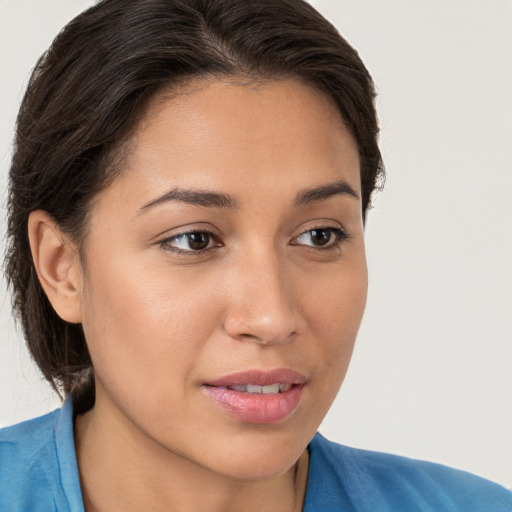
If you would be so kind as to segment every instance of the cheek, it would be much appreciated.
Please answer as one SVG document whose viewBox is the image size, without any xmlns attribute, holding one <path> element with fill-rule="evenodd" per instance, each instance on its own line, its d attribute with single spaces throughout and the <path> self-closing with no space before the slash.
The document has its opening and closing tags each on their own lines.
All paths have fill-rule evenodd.
<svg viewBox="0 0 512 512">
<path fill-rule="evenodd" d="M 300 294 L 306 298 L 303 305 L 303 314 L 308 318 L 308 323 L 321 340 L 330 340 L 328 344 L 332 350 L 341 350 L 339 340 L 348 343 L 354 343 L 365 308 L 367 295 L 367 271 L 364 253 L 359 251 L 359 256 L 352 257 L 338 266 L 326 269 L 322 272 L 317 272 L 303 280 L 303 288 Z"/>
<path fill-rule="evenodd" d="M 335 271 L 328 272 L 325 277 L 309 282 L 309 287 L 304 292 L 308 298 L 304 305 L 304 313 L 307 317 L 314 341 L 308 348 L 311 353 L 316 352 L 321 368 L 319 374 L 325 376 L 319 384 L 323 390 L 320 394 L 329 405 L 334 398 L 345 376 L 350 360 L 366 304 L 367 292 L 367 273 L 366 264 L 363 253 L 362 257 L 353 259 Z"/>
<path fill-rule="evenodd" d="M 194 281 L 187 278 L 187 272 L 171 273 L 167 267 L 145 267 L 117 259 L 114 265 L 103 259 L 101 265 L 90 268 L 87 275 L 83 306 L 83 326 L 97 377 L 119 393 L 145 396 L 149 387 L 155 392 L 160 385 L 168 386 L 170 382 L 183 382 L 193 369 L 198 353 L 209 338 L 215 326 L 214 320 L 217 315 L 213 298 L 205 292 L 206 287 L 191 286 Z"/>
</svg>

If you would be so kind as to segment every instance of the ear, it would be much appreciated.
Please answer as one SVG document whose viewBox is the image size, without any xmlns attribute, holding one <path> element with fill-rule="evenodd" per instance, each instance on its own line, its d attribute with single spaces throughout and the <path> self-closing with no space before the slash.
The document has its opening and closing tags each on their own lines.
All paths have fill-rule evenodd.
<svg viewBox="0 0 512 512">
<path fill-rule="evenodd" d="M 37 210 L 30 213 L 28 224 L 28 233 L 32 256 L 39 281 L 57 314 L 64 320 L 71 323 L 78 323 L 82 322 L 80 289 L 81 279 L 81 264 L 77 248 L 61 230 L 58 225 L 48 213 L 41 210 Z"/>
</svg>

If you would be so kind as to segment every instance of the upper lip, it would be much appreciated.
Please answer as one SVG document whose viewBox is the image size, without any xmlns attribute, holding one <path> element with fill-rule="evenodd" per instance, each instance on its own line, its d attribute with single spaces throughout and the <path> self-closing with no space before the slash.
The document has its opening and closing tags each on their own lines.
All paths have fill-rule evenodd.
<svg viewBox="0 0 512 512">
<path fill-rule="evenodd" d="M 265 386 L 278 383 L 301 385 L 305 384 L 307 380 L 305 376 L 293 370 L 285 368 L 279 368 L 270 370 L 253 369 L 237 372 L 227 375 L 205 382 L 205 385 L 218 387 L 237 386 L 248 384 L 253 384 L 261 386 Z"/>
</svg>

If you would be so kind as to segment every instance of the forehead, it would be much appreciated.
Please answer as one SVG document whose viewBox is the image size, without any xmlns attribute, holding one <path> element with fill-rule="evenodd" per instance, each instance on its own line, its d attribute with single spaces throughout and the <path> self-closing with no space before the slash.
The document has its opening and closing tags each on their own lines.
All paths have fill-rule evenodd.
<svg viewBox="0 0 512 512">
<path fill-rule="evenodd" d="M 180 186 L 218 189 L 236 194 L 238 189 L 252 190 L 253 194 L 264 189 L 269 194 L 292 184 L 300 189 L 344 178 L 356 191 L 360 191 L 359 176 L 359 159 L 356 145 L 333 101 L 320 92 L 295 80 L 273 81 L 243 84 L 217 79 L 193 82 L 175 91 L 163 91 L 152 99 L 130 142 L 125 177 L 141 181 L 136 185 L 139 195 L 162 193 L 175 183 Z"/>
</svg>

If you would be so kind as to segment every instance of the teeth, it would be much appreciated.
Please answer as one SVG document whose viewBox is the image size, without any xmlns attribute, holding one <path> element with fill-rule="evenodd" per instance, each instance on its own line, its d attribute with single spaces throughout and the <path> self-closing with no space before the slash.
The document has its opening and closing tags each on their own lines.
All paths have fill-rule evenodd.
<svg viewBox="0 0 512 512">
<path fill-rule="evenodd" d="M 280 387 L 279 383 L 275 383 L 275 384 L 264 386 L 261 388 L 261 392 L 264 394 L 275 394 L 279 393 Z"/>
<path fill-rule="evenodd" d="M 237 391 L 250 393 L 269 394 L 276 394 L 284 392 L 291 388 L 292 384 L 288 383 L 275 383 L 269 385 L 263 386 L 251 384 L 243 385 L 238 385 L 228 386 L 228 390 L 229 389 Z"/>
<path fill-rule="evenodd" d="M 250 384 L 249 383 L 246 387 L 246 391 L 249 393 L 262 393 L 262 386 Z"/>
</svg>

